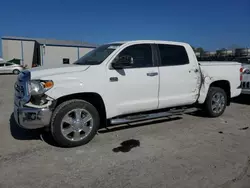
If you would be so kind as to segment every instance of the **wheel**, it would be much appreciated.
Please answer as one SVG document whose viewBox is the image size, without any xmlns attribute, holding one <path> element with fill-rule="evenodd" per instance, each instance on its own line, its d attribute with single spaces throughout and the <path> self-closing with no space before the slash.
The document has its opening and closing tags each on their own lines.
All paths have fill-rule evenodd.
<svg viewBox="0 0 250 188">
<path fill-rule="evenodd" d="M 17 69 L 15 69 L 14 71 L 13 69 L 13 74 L 17 75 L 21 72 Z"/>
<path fill-rule="evenodd" d="M 204 105 L 206 114 L 210 117 L 217 117 L 223 114 L 226 108 L 227 104 L 227 96 L 224 90 L 220 88 L 216 87 L 211 87 L 208 92 L 208 94 Z"/>
<path fill-rule="evenodd" d="M 71 100 L 64 102 L 57 107 L 54 112 L 52 116 L 51 123 L 51 130 L 53 137 L 59 146 L 66 147 L 73 147 L 82 145 L 86 144 L 93 139 L 98 130 L 100 123 L 100 119 L 99 114 L 95 107 L 91 104 L 86 101 L 82 100 Z"/>
</svg>

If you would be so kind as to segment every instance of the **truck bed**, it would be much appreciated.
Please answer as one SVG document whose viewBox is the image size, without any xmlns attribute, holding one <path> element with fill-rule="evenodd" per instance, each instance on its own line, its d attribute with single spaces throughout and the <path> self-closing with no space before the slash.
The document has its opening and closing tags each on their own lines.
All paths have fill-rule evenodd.
<svg viewBox="0 0 250 188">
<path fill-rule="evenodd" d="M 224 61 L 198 61 L 201 66 L 216 66 L 214 65 L 219 66 L 223 66 L 234 65 L 238 65 L 242 64 L 238 62 Z"/>
<path fill-rule="evenodd" d="M 240 73 L 241 63 L 235 62 L 220 62 L 213 61 L 211 62 L 199 62 L 201 68 L 203 79 L 204 77 L 205 83 L 210 83 L 214 81 L 215 80 L 225 80 L 229 81 L 230 84 L 231 96 L 232 97 L 238 96 L 241 92 L 240 85 L 241 84 L 240 77 Z"/>
</svg>

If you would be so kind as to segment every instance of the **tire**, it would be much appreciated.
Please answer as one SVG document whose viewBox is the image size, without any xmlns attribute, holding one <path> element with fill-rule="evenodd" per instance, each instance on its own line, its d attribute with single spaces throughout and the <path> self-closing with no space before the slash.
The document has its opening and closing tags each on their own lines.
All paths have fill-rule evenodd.
<svg viewBox="0 0 250 188">
<path fill-rule="evenodd" d="M 54 112 L 52 116 L 51 123 L 51 132 L 54 139 L 59 146 L 64 147 L 73 147 L 80 146 L 86 144 L 93 139 L 97 132 L 99 128 L 100 123 L 100 119 L 99 114 L 96 108 L 91 104 L 86 101 L 82 100 L 74 99 L 76 100 L 71 100 L 64 102 L 57 107 Z M 76 140 L 78 139 L 73 140 L 75 135 L 79 130 L 73 130 L 73 133 L 71 133 L 65 136 L 64 130 L 68 130 L 68 128 L 64 129 L 63 127 L 65 123 L 64 124 L 64 119 L 67 115 L 67 117 L 71 115 L 70 113 L 72 112 L 74 114 L 77 109 L 83 110 L 82 111 L 81 113 L 90 113 L 88 114 L 92 117 L 91 124 L 91 128 L 89 128 L 89 132 L 86 137 L 82 138 L 80 139 L 82 140 Z M 82 126 L 82 123 L 79 123 L 80 125 L 72 123 L 73 124 L 69 126 L 71 130 L 72 128 L 77 129 L 81 129 L 77 126 Z M 72 121 L 70 116 L 70 122 Z M 76 117 L 72 117 L 73 120 Z M 72 135 L 72 138 L 69 137 Z M 84 134 L 82 135 L 85 135 L 85 131 Z M 76 122 L 76 120 L 73 121 Z"/>
<path fill-rule="evenodd" d="M 217 117 L 221 116 L 224 112 L 226 108 L 227 104 L 227 97 L 226 93 L 222 88 L 216 87 L 210 87 L 209 91 L 208 92 L 206 100 L 204 104 L 204 109 L 207 116 L 212 117 Z M 224 102 L 221 102 L 221 108 L 216 113 L 216 109 L 215 111 L 213 105 L 213 97 L 216 97 L 216 94 L 218 97 L 218 95 L 224 98 Z"/>
<path fill-rule="evenodd" d="M 17 75 L 21 72 L 17 69 L 14 69 L 13 72 L 13 74 Z"/>
</svg>

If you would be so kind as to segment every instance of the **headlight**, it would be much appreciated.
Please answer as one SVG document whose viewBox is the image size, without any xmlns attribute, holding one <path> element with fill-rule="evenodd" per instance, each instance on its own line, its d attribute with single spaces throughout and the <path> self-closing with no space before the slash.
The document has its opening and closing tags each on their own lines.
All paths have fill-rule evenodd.
<svg viewBox="0 0 250 188">
<path fill-rule="evenodd" d="M 53 85 L 53 81 L 50 80 L 50 81 L 35 80 L 31 80 L 29 86 L 29 91 L 31 95 L 40 95 L 44 93 L 53 87 L 54 83 Z"/>
</svg>

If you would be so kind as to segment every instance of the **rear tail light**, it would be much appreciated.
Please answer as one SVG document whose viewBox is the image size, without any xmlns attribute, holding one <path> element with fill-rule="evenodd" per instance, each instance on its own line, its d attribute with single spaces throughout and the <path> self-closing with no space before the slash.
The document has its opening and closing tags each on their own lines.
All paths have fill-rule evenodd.
<svg viewBox="0 0 250 188">
<path fill-rule="evenodd" d="M 243 67 L 241 67 L 240 70 L 240 81 L 242 81 L 243 77 Z"/>
</svg>

